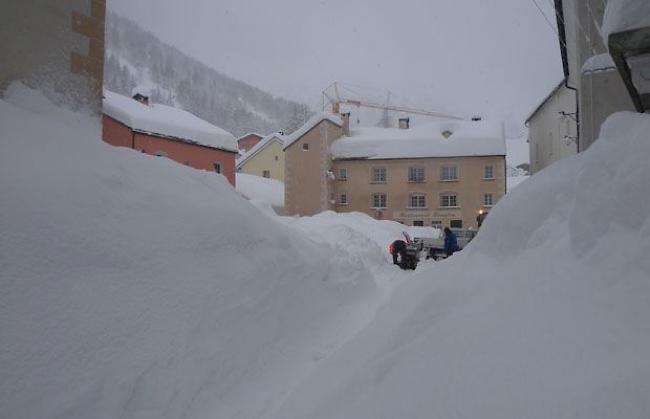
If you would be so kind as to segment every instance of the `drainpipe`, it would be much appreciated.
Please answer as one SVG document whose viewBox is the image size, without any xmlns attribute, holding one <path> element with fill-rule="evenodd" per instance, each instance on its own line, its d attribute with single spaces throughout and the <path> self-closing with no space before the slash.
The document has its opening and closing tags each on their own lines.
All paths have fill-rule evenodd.
<svg viewBox="0 0 650 419">
<path fill-rule="evenodd" d="M 553 5 L 555 10 L 561 54 L 562 58 L 563 70 L 565 78 L 564 81 L 564 85 L 566 88 L 575 92 L 576 102 L 576 144 L 577 152 L 579 152 L 580 130 L 579 98 L 579 93 L 577 88 L 569 86 L 568 82 L 569 74 L 569 70 L 568 55 L 566 41 L 566 33 L 564 12 L 563 5 L 563 0 L 555 0 Z"/>
<path fill-rule="evenodd" d="M 576 107 L 575 113 L 576 119 L 576 152 L 580 152 L 579 141 L 580 143 L 580 124 L 579 101 L 579 96 L 578 89 L 574 87 L 569 86 L 568 81 L 568 77 L 565 77 L 564 85 L 567 89 L 575 91 Z"/>
</svg>

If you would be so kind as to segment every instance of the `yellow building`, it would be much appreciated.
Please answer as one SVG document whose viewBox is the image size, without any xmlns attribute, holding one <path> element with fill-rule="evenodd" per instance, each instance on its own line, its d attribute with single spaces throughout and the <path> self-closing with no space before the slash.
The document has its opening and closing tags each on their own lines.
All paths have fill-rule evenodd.
<svg viewBox="0 0 650 419">
<path fill-rule="evenodd" d="M 285 176 L 285 155 L 283 149 L 286 137 L 279 133 L 275 133 L 266 136 L 238 160 L 236 166 L 236 172 L 275 179 L 284 182 Z"/>
<path fill-rule="evenodd" d="M 314 117 L 304 127 L 288 137 L 285 147 L 286 158 L 285 209 L 288 214 L 311 215 L 328 209 L 340 212 L 359 211 L 378 219 L 389 219 L 407 224 L 440 227 L 449 226 L 463 228 L 477 227 L 477 216 L 480 211 L 489 211 L 505 193 L 505 142 L 502 124 L 483 121 L 438 121 L 410 128 L 407 121 L 399 128 L 359 128 L 350 130 L 348 117 L 322 114 Z"/>
</svg>

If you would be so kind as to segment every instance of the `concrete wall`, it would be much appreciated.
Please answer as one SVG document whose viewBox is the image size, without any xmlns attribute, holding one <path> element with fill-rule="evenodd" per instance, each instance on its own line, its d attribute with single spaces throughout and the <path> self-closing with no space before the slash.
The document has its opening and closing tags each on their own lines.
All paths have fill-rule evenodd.
<svg viewBox="0 0 650 419">
<path fill-rule="evenodd" d="M 3 57 L 0 67 L 0 96 L 12 81 L 21 80 L 31 86 L 40 88 L 53 100 L 77 106 L 90 106 L 99 111 L 101 104 L 101 89 L 103 77 L 105 0 L 3 0 L 0 4 L 0 56 Z"/>
<path fill-rule="evenodd" d="M 505 193 L 505 156 L 485 156 L 477 157 L 374 160 L 334 160 L 333 165 L 334 173 L 338 174 L 341 168 L 347 169 L 347 180 L 332 180 L 336 203 L 335 210 L 339 212 L 359 211 L 380 219 L 389 219 L 412 225 L 414 221 L 422 221 L 425 226 L 431 226 L 434 221 L 443 226 L 449 226 L 451 220 L 462 220 L 464 228 L 477 227 L 476 218 L 479 210 L 490 210 L 489 206 L 484 205 L 484 194 L 492 194 L 494 205 Z M 440 193 L 451 192 L 458 194 L 458 208 L 441 208 L 440 203 Z M 458 169 L 458 181 L 440 181 L 441 167 L 445 165 L 456 165 Z M 412 166 L 423 167 L 425 172 L 425 182 L 408 182 L 408 169 Z M 387 207 L 380 210 L 372 208 L 371 198 L 373 193 L 385 193 L 387 197 Z M 423 193 L 426 198 L 426 208 L 410 208 L 410 195 L 414 193 Z M 386 171 L 386 183 L 372 183 L 372 167 L 384 167 Z M 484 179 L 485 166 L 492 166 L 494 179 Z M 347 194 L 348 204 L 341 204 L 340 194 Z"/>
<path fill-rule="evenodd" d="M 570 116 L 564 116 L 560 113 L 575 114 L 576 106 L 575 92 L 562 85 L 529 120 L 529 137 L 530 173 L 534 174 L 560 159 L 577 152 L 577 126 L 574 115 Z"/>
<path fill-rule="evenodd" d="M 263 176 L 264 171 L 268 169 L 271 178 L 284 182 L 285 176 L 285 154 L 283 150 L 283 144 L 279 141 L 274 141 L 265 146 L 262 150 L 258 152 L 239 167 L 239 172 L 259 176 Z"/>
<path fill-rule="evenodd" d="M 235 153 L 192 144 L 185 143 L 171 139 L 134 132 L 127 126 L 109 117 L 104 114 L 102 128 L 102 139 L 111 145 L 132 148 L 137 151 L 153 155 L 161 155 L 182 164 L 201 170 L 214 171 L 214 163 L 218 161 L 221 165 L 221 174 L 225 176 L 231 184 L 235 187 Z"/>
<path fill-rule="evenodd" d="M 618 73 L 614 71 L 610 74 L 582 74 L 582 68 L 584 64 L 590 57 L 608 52 L 599 33 L 599 27 L 602 23 L 606 3 L 602 0 L 563 0 L 564 17 L 567 40 L 567 50 L 569 65 L 569 85 L 578 89 L 579 93 L 579 118 L 580 122 L 579 137 L 579 151 L 584 151 L 597 139 L 600 126 L 608 116 L 615 112 L 625 110 L 634 110 L 633 105 Z"/>
<path fill-rule="evenodd" d="M 327 120 L 323 120 L 285 150 L 285 214 L 313 215 L 331 208 L 330 199 L 330 181 L 328 181 L 327 172 L 331 167 L 331 161 L 329 151 L 329 147 L 334 141 L 342 136 L 342 128 Z M 303 150 L 303 144 L 308 144 L 309 150 Z"/>
<path fill-rule="evenodd" d="M 600 127 L 605 120 L 613 113 L 625 110 L 635 112 L 634 105 L 618 71 L 613 69 L 609 71 L 604 71 L 582 74 L 579 92 L 581 119 L 581 133 L 579 147 L 580 152 L 585 150 L 598 138 Z"/>
</svg>

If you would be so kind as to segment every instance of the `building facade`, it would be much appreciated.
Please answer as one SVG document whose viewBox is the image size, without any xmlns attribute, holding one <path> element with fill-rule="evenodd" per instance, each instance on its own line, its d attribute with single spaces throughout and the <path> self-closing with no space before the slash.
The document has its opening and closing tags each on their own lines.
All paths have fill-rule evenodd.
<svg viewBox="0 0 650 419">
<path fill-rule="evenodd" d="M 332 208 L 339 212 L 357 211 L 365 213 L 377 219 L 388 219 L 411 225 L 442 227 L 446 226 L 462 228 L 477 227 L 476 218 L 480 211 L 488 212 L 505 193 L 505 156 L 473 156 L 468 157 L 371 160 L 334 160 L 332 165 L 335 176 Z"/>
<path fill-rule="evenodd" d="M 242 173 L 274 179 L 284 182 L 285 168 L 285 158 L 283 149 L 284 145 L 284 135 L 277 133 L 265 137 L 237 161 L 236 169 L 238 173 Z"/>
<path fill-rule="evenodd" d="M 411 225 L 476 228 L 479 211 L 489 211 L 506 192 L 505 141 L 501 124 L 496 130 L 484 131 L 478 128 L 483 123 L 450 121 L 426 125 L 415 129 L 380 128 L 349 130 L 348 116 L 344 114 L 341 118 L 318 115 L 289 137 L 285 150 L 285 209 L 288 214 L 311 215 L 328 210 L 340 212 L 363 212 L 374 218 L 392 220 Z"/>
<path fill-rule="evenodd" d="M 343 136 L 343 122 L 338 116 L 329 114 L 317 114 L 298 130 L 289 137 L 284 149 L 285 153 L 285 213 L 291 215 L 313 215 L 333 208 L 330 198 L 333 186 L 330 175 L 331 159 L 329 149 L 333 142 Z"/>
<path fill-rule="evenodd" d="M 560 46 L 564 72 L 568 86 L 576 92 L 578 103 L 577 117 L 578 123 L 577 146 L 579 152 L 585 151 L 598 137 L 600 126 L 610 114 L 620 111 L 634 111 L 634 105 L 627 92 L 621 76 L 615 71 L 593 71 L 587 63 L 604 54 L 609 55 L 605 43 L 600 35 L 606 4 L 604 0 L 555 0 L 555 4 Z"/>
<path fill-rule="evenodd" d="M 577 145 L 576 96 L 574 91 L 567 88 L 563 79 L 555 88 L 530 115 L 525 122 L 529 129 L 528 136 L 530 163 L 530 174 L 536 173 L 551 164 L 567 156 L 577 153 Z"/>
</svg>

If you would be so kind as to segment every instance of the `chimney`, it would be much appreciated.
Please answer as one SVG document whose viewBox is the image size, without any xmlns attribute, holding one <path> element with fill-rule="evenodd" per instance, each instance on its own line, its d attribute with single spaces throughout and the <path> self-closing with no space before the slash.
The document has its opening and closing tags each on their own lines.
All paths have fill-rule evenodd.
<svg viewBox="0 0 650 419">
<path fill-rule="evenodd" d="M 400 118 L 398 119 L 398 123 L 399 129 L 409 129 L 410 125 L 410 118 L 406 117 L 407 118 Z"/>
<path fill-rule="evenodd" d="M 344 137 L 345 136 L 350 136 L 350 112 L 344 112 L 346 113 L 341 113 L 341 115 L 343 122 L 342 128 Z"/>
<path fill-rule="evenodd" d="M 145 105 L 149 105 L 149 97 L 141 94 L 139 93 L 135 93 L 132 98 L 140 103 Z"/>
</svg>

